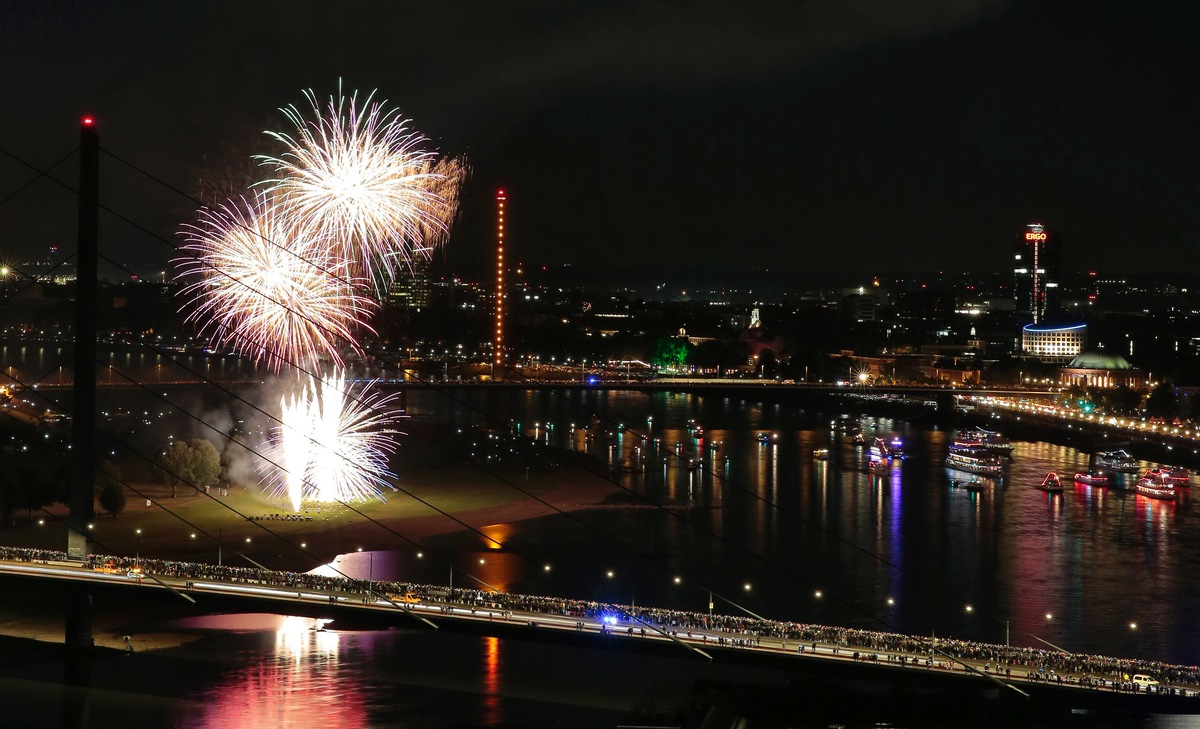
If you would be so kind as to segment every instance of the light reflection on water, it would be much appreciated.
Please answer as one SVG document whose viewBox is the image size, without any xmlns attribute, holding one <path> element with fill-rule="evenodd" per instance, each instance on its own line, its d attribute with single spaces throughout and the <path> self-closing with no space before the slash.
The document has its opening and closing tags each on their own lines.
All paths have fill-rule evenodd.
<svg viewBox="0 0 1200 729">
<path fill-rule="evenodd" d="M 830 416 L 704 394 L 612 393 L 540 394 L 522 399 L 517 421 L 538 421 L 544 439 L 546 422 L 579 422 L 579 400 L 609 419 L 587 430 L 556 430 L 548 442 L 615 464 L 645 456 L 646 471 L 614 468 L 613 478 L 629 495 L 672 506 L 672 511 L 638 508 L 585 511 L 574 515 L 603 534 L 598 537 L 561 516 L 516 523 L 504 542 L 515 551 L 555 560 L 555 573 L 572 577 L 570 584 L 538 584 L 522 560 L 487 554 L 489 565 L 506 564 L 505 580 L 517 590 L 640 603 L 704 610 L 707 596 L 694 586 L 710 583 L 720 594 L 737 594 L 743 582 L 755 585 L 747 607 L 769 616 L 1003 642 L 1006 635 L 1023 645 L 1042 646 L 1045 639 L 1075 651 L 1143 655 L 1190 662 L 1200 661 L 1200 636 L 1176 628 L 1200 607 L 1200 545 L 1187 537 L 1191 495 L 1185 491 L 1179 504 L 1152 502 L 1129 491 L 1074 485 L 1069 476 L 1089 466 L 1090 453 L 1066 445 L 1018 441 L 1004 479 L 985 479 L 982 492 L 951 487 L 943 461 L 953 430 L 923 428 L 881 416 L 853 418 L 868 443 L 854 446 L 847 432 L 830 428 Z M 874 437 L 895 434 L 905 439 L 907 459 L 875 471 L 867 470 L 865 451 Z M 1050 470 L 1058 470 L 1069 490 L 1052 496 L 1035 488 Z M 483 551 L 470 535 L 432 540 L 443 548 Z M 401 558 L 398 567 L 406 580 L 445 582 Z M 436 418 L 441 409 L 434 397 L 413 396 L 409 408 Z M 650 439 L 605 437 L 603 430 L 630 423 Z M 477 401 L 482 411 L 497 410 L 502 393 L 482 393 Z M 595 576 L 611 568 L 624 578 L 607 582 Z M 812 589 L 820 588 L 838 600 L 812 600 Z M 811 458 L 815 448 L 829 448 L 828 462 Z M 682 575 L 694 588 L 670 586 L 675 574 Z M 704 464 L 696 470 L 686 467 L 691 458 Z M 771 434 L 767 443 L 758 442 L 757 433 Z M 571 585 L 591 586 L 583 595 Z M 685 426 L 692 419 L 704 433 Z M 1126 627 L 1136 616 L 1138 631 Z"/>
</svg>

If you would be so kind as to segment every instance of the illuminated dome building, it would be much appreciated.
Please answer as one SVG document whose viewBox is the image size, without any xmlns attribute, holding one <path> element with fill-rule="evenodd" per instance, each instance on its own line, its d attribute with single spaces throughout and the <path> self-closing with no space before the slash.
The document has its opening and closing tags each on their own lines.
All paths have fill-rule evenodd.
<svg viewBox="0 0 1200 729">
<path fill-rule="evenodd" d="M 1059 381 L 1063 386 L 1100 387 L 1107 388 L 1124 386 L 1136 389 L 1143 387 L 1144 380 L 1141 371 L 1133 367 L 1129 362 L 1119 355 L 1113 355 L 1095 351 L 1089 351 L 1076 356 L 1069 364 L 1059 370 Z"/>
</svg>

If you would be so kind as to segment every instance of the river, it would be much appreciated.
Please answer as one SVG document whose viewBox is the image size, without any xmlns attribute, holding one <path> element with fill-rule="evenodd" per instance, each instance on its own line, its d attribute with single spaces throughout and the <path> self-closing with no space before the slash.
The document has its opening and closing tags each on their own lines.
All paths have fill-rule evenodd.
<svg viewBox="0 0 1200 729">
<path fill-rule="evenodd" d="M 1034 488 L 1051 469 L 1065 475 L 1086 468 L 1090 454 L 1050 443 L 1017 441 L 1006 476 L 977 492 L 954 487 L 943 461 L 953 431 L 899 420 L 762 402 L 752 397 L 617 391 L 471 390 L 410 392 L 406 406 L 415 421 L 463 426 L 505 424 L 611 477 L 620 489 L 609 505 L 482 529 L 505 546 L 501 549 L 470 532 L 439 536 L 423 546 L 455 553 L 455 586 L 478 585 L 700 611 L 752 612 L 766 617 L 1163 660 L 1200 663 L 1200 633 L 1190 627 L 1200 605 L 1200 548 L 1188 489 L 1177 504 L 1152 501 L 1121 490 L 1070 484 L 1061 496 Z M 107 726 L 133 703 L 162 727 L 310 726 L 314 717 L 339 726 L 612 726 L 645 693 L 676 697 L 702 676 L 698 669 L 668 668 L 598 651 L 577 652 L 517 641 L 409 632 L 316 632 L 281 619 L 239 618 L 230 623 L 205 618 L 187 625 L 205 638 L 187 647 L 151 656 L 118 657 L 105 675 L 105 690 L 91 692 L 92 726 Z M 352 574 L 444 584 L 451 576 L 418 556 L 414 547 L 343 556 L 338 565 Z M 863 446 L 853 443 L 850 430 L 902 440 L 906 457 L 872 472 Z M 134 684 L 133 698 L 110 693 L 117 680 Z M 829 460 L 814 459 L 813 450 L 828 448 Z"/>
</svg>

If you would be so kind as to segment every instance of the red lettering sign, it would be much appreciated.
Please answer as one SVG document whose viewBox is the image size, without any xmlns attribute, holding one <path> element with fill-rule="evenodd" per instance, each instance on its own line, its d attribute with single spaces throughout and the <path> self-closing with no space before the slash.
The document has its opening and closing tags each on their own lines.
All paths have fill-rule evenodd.
<svg viewBox="0 0 1200 729">
<path fill-rule="evenodd" d="M 1025 235 L 1025 239 L 1028 241 L 1043 241 L 1047 240 L 1048 236 L 1046 233 L 1041 233 L 1027 232 Z"/>
</svg>

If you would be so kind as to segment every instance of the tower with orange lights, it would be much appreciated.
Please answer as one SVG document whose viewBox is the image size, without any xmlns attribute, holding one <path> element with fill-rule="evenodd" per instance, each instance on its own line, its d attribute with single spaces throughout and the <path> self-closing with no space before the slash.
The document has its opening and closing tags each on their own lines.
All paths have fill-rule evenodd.
<svg viewBox="0 0 1200 729">
<path fill-rule="evenodd" d="M 505 278 L 505 263 L 504 259 L 505 247 L 505 206 L 506 196 L 504 190 L 498 190 L 496 198 L 497 204 L 497 249 L 496 276 L 494 308 L 495 314 L 495 332 L 493 350 L 493 380 L 501 375 L 503 363 Z"/>
</svg>

